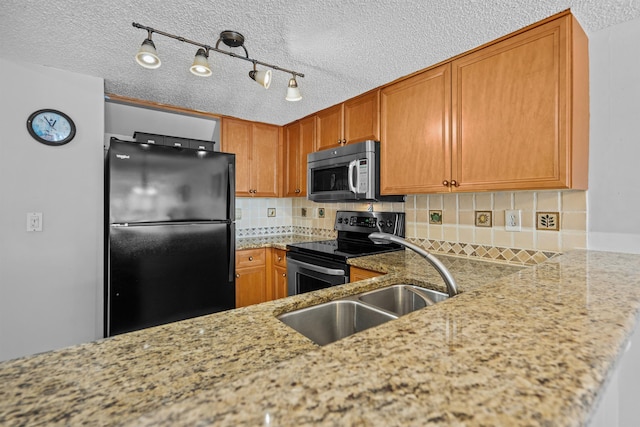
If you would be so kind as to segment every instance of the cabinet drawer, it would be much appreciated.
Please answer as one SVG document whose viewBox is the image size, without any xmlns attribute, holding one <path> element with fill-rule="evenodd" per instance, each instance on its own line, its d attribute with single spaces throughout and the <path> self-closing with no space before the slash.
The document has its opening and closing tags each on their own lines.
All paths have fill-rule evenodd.
<svg viewBox="0 0 640 427">
<path fill-rule="evenodd" d="M 258 249 L 251 249 L 241 250 L 236 252 L 236 268 L 250 267 L 260 265 L 265 265 L 266 263 L 265 248 L 260 248 Z"/>
<path fill-rule="evenodd" d="M 277 249 L 272 249 L 273 263 L 274 266 L 286 267 L 286 252 L 285 250 Z"/>
</svg>

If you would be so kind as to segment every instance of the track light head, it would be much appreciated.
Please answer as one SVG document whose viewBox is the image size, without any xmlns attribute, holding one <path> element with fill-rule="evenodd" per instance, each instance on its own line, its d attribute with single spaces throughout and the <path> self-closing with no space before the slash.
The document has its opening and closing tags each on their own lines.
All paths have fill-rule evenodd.
<svg viewBox="0 0 640 427">
<path fill-rule="evenodd" d="M 271 81 L 271 77 L 272 73 L 271 70 L 261 71 L 257 71 L 255 63 L 254 64 L 254 69 L 249 72 L 249 77 L 257 82 L 261 85 L 266 89 L 270 88 Z"/>
<path fill-rule="evenodd" d="M 202 48 L 198 49 L 193 62 L 190 68 L 191 73 L 197 76 L 204 77 L 211 76 L 212 72 L 208 63 L 208 51 L 206 51 Z"/>
<path fill-rule="evenodd" d="M 291 79 L 289 79 L 287 91 L 285 99 L 288 101 L 298 101 L 302 99 L 302 97 L 299 89 L 294 75 Z"/>
<path fill-rule="evenodd" d="M 142 44 L 135 57 L 138 64 L 145 68 L 150 69 L 155 69 L 160 67 L 161 61 L 157 54 L 155 46 L 151 38 L 151 34 L 149 34 L 148 38 L 143 41 Z"/>
</svg>

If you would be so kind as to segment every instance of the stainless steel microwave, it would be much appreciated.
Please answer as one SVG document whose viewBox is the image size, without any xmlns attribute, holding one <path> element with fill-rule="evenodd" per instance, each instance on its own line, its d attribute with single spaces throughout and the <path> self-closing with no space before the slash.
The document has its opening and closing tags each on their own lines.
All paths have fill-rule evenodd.
<svg viewBox="0 0 640 427">
<path fill-rule="evenodd" d="M 309 200 L 320 202 L 377 201 L 404 201 L 404 195 L 381 196 L 379 191 L 380 183 L 380 142 L 371 140 L 360 142 L 308 154 L 307 183 L 307 196 Z"/>
</svg>

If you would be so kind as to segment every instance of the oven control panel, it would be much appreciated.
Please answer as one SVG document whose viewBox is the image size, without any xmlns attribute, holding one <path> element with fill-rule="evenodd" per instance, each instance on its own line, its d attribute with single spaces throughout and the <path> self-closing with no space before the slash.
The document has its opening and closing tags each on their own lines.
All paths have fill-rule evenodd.
<svg viewBox="0 0 640 427">
<path fill-rule="evenodd" d="M 404 228 L 405 214 L 401 212 L 370 212 L 348 211 L 336 211 L 335 230 L 342 232 L 369 234 L 377 231 L 394 234 L 399 236 L 404 237 Z"/>
</svg>

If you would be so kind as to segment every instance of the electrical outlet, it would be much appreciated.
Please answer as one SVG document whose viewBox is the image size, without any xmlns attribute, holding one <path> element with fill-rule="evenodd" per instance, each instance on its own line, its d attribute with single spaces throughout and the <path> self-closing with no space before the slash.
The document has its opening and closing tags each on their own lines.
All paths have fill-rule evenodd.
<svg viewBox="0 0 640 427">
<path fill-rule="evenodd" d="M 267 217 L 275 217 L 276 215 L 276 208 L 267 208 Z"/>
<path fill-rule="evenodd" d="M 43 214 L 39 212 L 28 212 L 26 218 L 27 218 L 26 223 L 26 231 L 31 232 L 42 232 L 42 224 Z"/>
<path fill-rule="evenodd" d="M 513 232 L 521 232 L 521 210 L 505 210 L 505 230 Z"/>
</svg>

